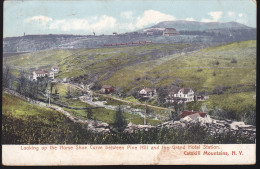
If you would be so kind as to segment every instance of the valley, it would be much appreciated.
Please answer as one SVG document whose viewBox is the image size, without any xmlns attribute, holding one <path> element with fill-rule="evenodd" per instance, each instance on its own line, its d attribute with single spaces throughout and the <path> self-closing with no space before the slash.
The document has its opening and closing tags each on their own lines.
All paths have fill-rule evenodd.
<svg viewBox="0 0 260 169">
<path fill-rule="evenodd" d="M 147 131 L 146 135 L 155 136 L 150 133 L 154 128 L 157 134 L 161 134 L 158 128 L 165 126 L 171 127 L 180 125 L 185 126 L 182 122 L 184 118 L 204 119 L 211 118 L 222 123 L 215 126 L 223 126 L 223 121 L 228 124 L 238 123 L 250 128 L 255 125 L 256 103 L 256 50 L 255 29 L 240 24 L 232 23 L 211 24 L 191 22 L 179 22 L 163 22 L 149 28 L 135 32 L 129 32 L 124 34 L 84 36 L 80 35 L 26 35 L 22 37 L 12 37 L 4 39 L 3 70 L 3 88 L 16 92 L 25 97 L 42 103 L 46 107 L 42 108 L 25 101 L 21 101 L 10 94 L 4 93 L 4 113 L 6 122 L 10 123 L 9 119 L 14 119 L 19 125 L 31 118 L 35 121 L 34 125 L 41 124 L 45 130 L 52 133 L 57 131 L 60 135 L 52 140 L 64 143 L 61 130 L 71 133 L 75 128 L 78 133 L 74 133 L 78 143 L 86 143 L 82 134 L 86 132 L 91 138 L 88 143 L 111 143 L 112 135 L 98 131 L 107 131 L 118 134 L 118 141 L 122 144 L 121 134 L 127 132 L 138 132 L 131 136 L 140 144 L 140 132 Z M 166 25 L 170 27 L 176 27 L 177 31 L 172 35 L 165 35 Z M 32 139 L 34 144 L 39 138 L 46 142 L 47 137 L 43 134 Z M 66 117 L 54 115 L 59 112 L 68 116 Z M 59 132 L 50 127 L 54 125 L 59 127 Z M 207 136 L 207 143 L 212 143 L 211 136 Z M 90 133 L 97 131 L 100 135 L 96 136 Z M 72 138 L 68 136 L 68 142 L 73 142 Z M 181 133 L 184 128 L 175 130 Z M 75 123 L 82 122 L 78 127 Z M 166 135 L 171 135 L 167 129 Z M 43 111 L 50 112 L 43 115 Z M 97 140 L 106 137 L 103 141 Z M 176 135 L 176 140 L 181 139 Z M 249 133 L 255 131 L 250 129 Z M 43 120 L 38 118 L 43 116 Z M 65 126 L 61 125 L 65 121 Z"/>
</svg>

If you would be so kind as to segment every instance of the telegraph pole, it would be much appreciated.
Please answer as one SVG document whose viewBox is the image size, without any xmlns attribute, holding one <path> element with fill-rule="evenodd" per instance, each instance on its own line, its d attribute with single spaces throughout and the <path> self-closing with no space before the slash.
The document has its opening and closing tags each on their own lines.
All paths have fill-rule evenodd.
<svg viewBox="0 0 260 169">
<path fill-rule="evenodd" d="M 49 105 L 50 107 L 50 102 L 51 92 L 49 89 Z"/>
</svg>

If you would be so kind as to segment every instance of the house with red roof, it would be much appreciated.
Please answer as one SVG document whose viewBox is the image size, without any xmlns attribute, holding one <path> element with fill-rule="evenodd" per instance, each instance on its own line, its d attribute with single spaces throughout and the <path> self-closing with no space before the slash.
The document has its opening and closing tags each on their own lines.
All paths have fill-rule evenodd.
<svg viewBox="0 0 260 169">
<path fill-rule="evenodd" d="M 103 85 L 100 90 L 100 92 L 105 93 L 110 93 L 114 91 L 114 87 L 110 85 Z"/>
<path fill-rule="evenodd" d="M 192 119 L 194 119 L 192 120 L 199 118 L 197 117 L 202 117 L 203 118 L 208 116 L 207 113 L 194 111 L 193 110 L 191 111 L 183 111 L 179 116 L 180 120 L 182 118 L 186 118 L 184 117 L 188 116 Z"/>
</svg>

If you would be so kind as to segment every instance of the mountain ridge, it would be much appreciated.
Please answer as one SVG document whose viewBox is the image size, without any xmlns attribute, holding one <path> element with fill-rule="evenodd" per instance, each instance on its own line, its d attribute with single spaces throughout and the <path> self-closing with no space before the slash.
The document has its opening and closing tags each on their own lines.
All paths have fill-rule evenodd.
<svg viewBox="0 0 260 169">
<path fill-rule="evenodd" d="M 253 27 L 250 27 L 240 23 L 234 21 L 228 22 L 206 22 L 192 21 L 178 20 L 176 21 L 166 21 L 160 22 L 153 26 L 152 26 L 148 28 L 165 28 L 172 27 L 176 29 L 177 31 L 181 30 L 196 31 L 203 31 L 213 29 L 221 29 L 225 28 L 238 29 L 253 29 Z"/>
</svg>

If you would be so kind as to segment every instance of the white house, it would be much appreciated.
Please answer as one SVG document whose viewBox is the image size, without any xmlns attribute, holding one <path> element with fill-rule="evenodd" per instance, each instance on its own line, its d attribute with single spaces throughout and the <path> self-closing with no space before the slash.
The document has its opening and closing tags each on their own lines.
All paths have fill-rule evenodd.
<svg viewBox="0 0 260 169">
<path fill-rule="evenodd" d="M 176 88 L 174 91 L 169 93 L 166 99 L 167 102 L 175 102 L 179 103 L 182 102 L 187 103 L 185 102 L 190 102 L 194 101 L 194 91 L 190 88 Z"/>
<path fill-rule="evenodd" d="M 33 77 L 32 78 L 33 80 L 37 80 L 39 78 L 50 77 L 48 78 L 54 79 L 54 72 L 45 70 L 37 70 L 33 72 Z"/>
<path fill-rule="evenodd" d="M 149 98 L 153 96 L 154 96 L 154 95 L 156 91 L 149 88 L 144 88 L 142 89 L 138 92 L 139 96 L 143 97 L 144 98 Z"/>
<path fill-rule="evenodd" d="M 51 71 L 55 73 L 58 73 L 59 71 L 59 70 L 58 66 L 54 65 L 51 67 Z"/>
</svg>

